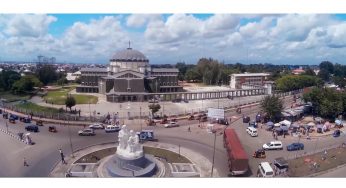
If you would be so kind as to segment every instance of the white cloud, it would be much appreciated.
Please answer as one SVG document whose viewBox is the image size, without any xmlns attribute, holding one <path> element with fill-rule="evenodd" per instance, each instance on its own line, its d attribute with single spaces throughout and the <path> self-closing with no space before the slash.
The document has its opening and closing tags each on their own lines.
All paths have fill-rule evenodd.
<svg viewBox="0 0 346 188">
<path fill-rule="evenodd" d="M 161 19 L 161 15 L 157 14 L 133 14 L 129 16 L 128 16 L 126 21 L 126 25 L 129 27 L 139 28 L 145 26 L 148 22 L 153 20 L 157 20 Z"/>
<path fill-rule="evenodd" d="M 322 15 L 300 14 L 298 15 L 294 14 L 289 14 L 282 17 L 277 18 L 277 23 L 276 27 L 272 30 L 271 35 L 274 37 L 280 38 L 289 41 L 304 41 L 307 37 L 310 31 L 314 28 L 320 26 L 327 26 L 333 23 L 333 21 L 329 15 Z"/>
<path fill-rule="evenodd" d="M 242 15 L 220 14 L 201 19 L 193 15 L 187 14 L 175 14 L 165 17 L 158 14 L 136 14 L 127 16 L 107 16 L 82 22 L 75 22 L 60 35 L 54 37 L 48 32 L 50 24 L 58 20 L 54 17 L 46 15 L 0 15 L 0 56 L 3 60 L 7 57 L 27 59 L 36 57 L 39 53 L 49 56 L 56 56 L 58 61 L 65 61 L 103 63 L 107 63 L 112 54 L 127 47 L 127 42 L 131 40 L 133 48 L 142 52 L 149 58 L 151 63 L 174 63 L 181 60 L 194 64 L 200 57 L 210 57 L 225 61 L 226 63 L 245 62 L 248 56 L 249 62 L 254 63 L 266 62 L 273 63 L 300 63 L 307 59 L 318 61 L 322 57 L 340 56 L 346 45 L 346 22 L 339 21 L 329 15 Z M 140 28 L 133 32 L 133 28 Z"/>
<path fill-rule="evenodd" d="M 22 14 L 18 15 L 8 16 L 8 20 L 5 26 L 4 33 L 10 36 L 29 37 L 38 37 L 43 36 L 47 34 L 49 25 L 58 20 L 55 17 L 46 15 L 30 15 Z"/>
</svg>

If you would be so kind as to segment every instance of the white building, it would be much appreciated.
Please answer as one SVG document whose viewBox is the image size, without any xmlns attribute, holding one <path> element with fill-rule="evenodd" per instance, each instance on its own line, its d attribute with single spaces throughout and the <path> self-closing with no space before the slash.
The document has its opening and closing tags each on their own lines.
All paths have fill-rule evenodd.
<svg viewBox="0 0 346 188">
<path fill-rule="evenodd" d="M 268 73 L 244 73 L 242 74 L 231 74 L 230 77 L 230 87 L 233 89 L 241 89 L 243 84 L 251 85 L 256 86 L 264 86 L 264 80 L 265 82 L 270 74 Z"/>
</svg>

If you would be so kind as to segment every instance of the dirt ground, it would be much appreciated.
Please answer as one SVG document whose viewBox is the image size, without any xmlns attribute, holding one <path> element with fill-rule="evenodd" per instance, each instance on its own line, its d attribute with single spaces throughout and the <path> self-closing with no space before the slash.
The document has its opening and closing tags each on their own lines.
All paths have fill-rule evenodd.
<svg viewBox="0 0 346 188">
<path fill-rule="evenodd" d="M 288 174 L 291 177 L 304 177 L 320 172 L 335 168 L 340 165 L 342 165 L 346 163 L 346 145 L 331 149 L 311 155 L 306 156 L 295 159 L 290 160 L 288 161 L 289 165 L 289 169 Z"/>
</svg>

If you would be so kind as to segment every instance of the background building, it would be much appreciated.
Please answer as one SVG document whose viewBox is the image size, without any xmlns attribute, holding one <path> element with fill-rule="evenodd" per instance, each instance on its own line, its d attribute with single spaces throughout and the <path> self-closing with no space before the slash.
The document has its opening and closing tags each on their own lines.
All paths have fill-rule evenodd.
<svg viewBox="0 0 346 188">
<path fill-rule="evenodd" d="M 112 102 L 135 101 L 139 101 L 148 100 L 146 94 L 150 93 L 173 92 L 181 92 L 183 87 L 178 85 L 178 69 L 174 68 L 151 68 L 148 60 L 143 53 L 140 52 L 129 47 L 114 54 L 110 60 L 110 65 L 106 68 L 81 68 L 81 85 L 76 88 L 76 92 L 82 92 L 99 93 L 107 95 L 107 100 Z"/>
<path fill-rule="evenodd" d="M 267 77 L 271 74 L 265 73 L 245 73 L 241 74 L 231 74 L 230 77 L 230 85 L 231 89 L 242 89 L 242 85 L 244 84 L 256 86 L 264 86 L 265 83 L 264 83 L 267 79 Z"/>
</svg>

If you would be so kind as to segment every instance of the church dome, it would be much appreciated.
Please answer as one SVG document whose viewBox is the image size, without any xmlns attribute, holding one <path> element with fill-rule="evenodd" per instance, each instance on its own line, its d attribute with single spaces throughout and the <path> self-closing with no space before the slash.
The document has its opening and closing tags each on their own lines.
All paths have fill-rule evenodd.
<svg viewBox="0 0 346 188">
<path fill-rule="evenodd" d="M 112 56 L 111 61 L 117 61 L 134 62 L 147 62 L 149 61 L 145 56 L 144 54 L 136 50 L 133 50 L 132 48 L 128 48 L 124 50 L 122 50 L 117 52 Z"/>
</svg>

